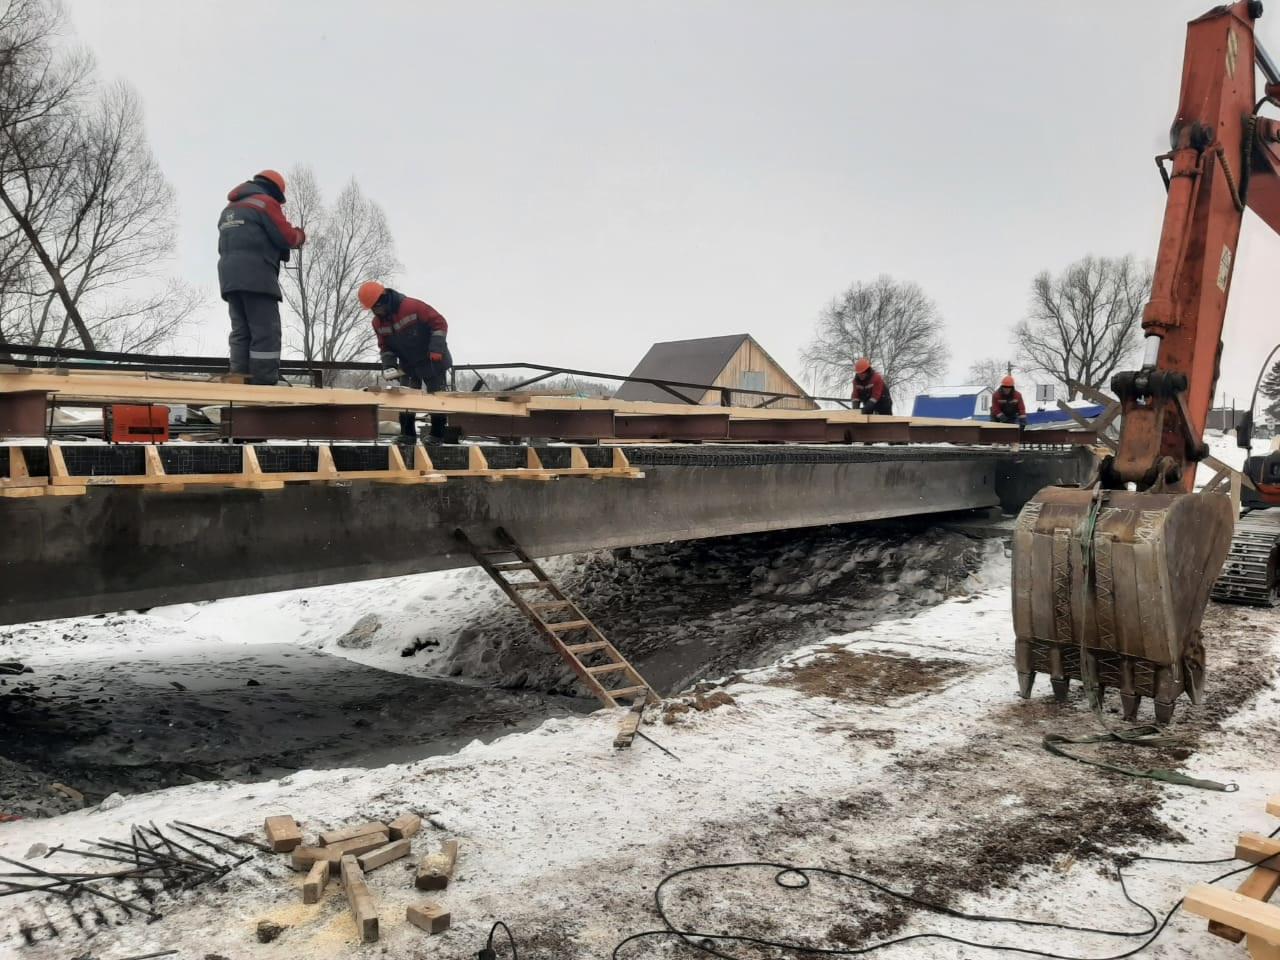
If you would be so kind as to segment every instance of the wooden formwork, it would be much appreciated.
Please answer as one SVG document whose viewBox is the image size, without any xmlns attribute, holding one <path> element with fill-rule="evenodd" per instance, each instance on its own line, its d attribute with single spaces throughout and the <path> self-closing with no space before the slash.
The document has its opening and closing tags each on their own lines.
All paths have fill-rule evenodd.
<svg viewBox="0 0 1280 960">
<path fill-rule="evenodd" d="M 621 449 L 613 448 L 609 467 L 591 467 L 581 447 L 570 447 L 570 466 L 566 468 L 545 468 L 535 448 L 528 448 L 523 468 L 491 468 L 481 447 L 468 445 L 466 469 L 437 469 L 426 447 L 420 442 L 413 447 L 411 465 L 397 444 L 386 445 L 387 465 L 385 469 L 341 470 L 336 467 L 331 444 L 314 445 L 317 461 L 315 470 L 282 472 L 262 469 L 257 444 L 240 444 L 241 464 L 235 472 L 205 473 L 182 473 L 166 470 L 158 445 L 150 444 L 143 446 L 143 473 L 82 474 L 69 471 L 62 442 L 47 444 L 48 475 L 32 476 L 22 446 L 8 446 L 8 473 L 0 477 L 0 498 L 83 494 L 91 487 L 137 487 L 164 492 L 177 492 L 191 486 L 262 490 L 277 490 L 289 483 L 349 483 L 355 481 L 402 484 L 435 484 L 463 478 L 475 478 L 489 481 L 550 481 L 562 478 L 637 479 L 645 475 L 632 467 Z"/>
</svg>

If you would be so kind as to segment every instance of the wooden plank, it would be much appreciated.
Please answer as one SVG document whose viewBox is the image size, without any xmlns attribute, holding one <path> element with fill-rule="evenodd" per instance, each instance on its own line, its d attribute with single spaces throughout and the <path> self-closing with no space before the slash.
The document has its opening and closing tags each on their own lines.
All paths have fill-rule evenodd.
<svg viewBox="0 0 1280 960">
<path fill-rule="evenodd" d="M 303 904 L 313 904 L 318 902 L 327 884 L 331 871 L 331 863 L 326 860 L 318 860 L 312 866 L 303 884 Z"/>
<path fill-rule="evenodd" d="M 440 852 L 428 855 L 420 862 L 415 881 L 416 888 L 420 890 L 441 890 L 446 889 L 455 869 L 459 849 L 458 840 L 449 840 L 442 843 Z"/>
<path fill-rule="evenodd" d="M 318 860 L 327 860 L 335 867 L 343 856 L 363 854 L 386 844 L 389 838 L 387 833 L 376 833 L 361 837 L 355 838 L 324 846 L 300 846 L 293 851 L 291 861 L 293 868 L 300 871 L 309 870 L 312 864 Z"/>
<path fill-rule="evenodd" d="M 379 918 L 377 909 L 365 882 L 363 873 L 354 856 L 348 855 L 341 858 L 341 876 L 344 889 L 361 941 L 365 943 L 376 942 L 379 938 Z"/>
<path fill-rule="evenodd" d="M 1094 425 L 1083 417 L 1076 409 L 1071 407 L 1064 400 L 1057 400 L 1058 408 L 1084 429 L 1090 431 L 1095 431 Z M 1117 451 L 1117 442 L 1097 431 L 1097 440 L 1113 452 Z"/>
<path fill-rule="evenodd" d="M 1183 907 L 1186 911 L 1211 920 L 1217 920 L 1243 932 L 1251 937 L 1257 937 L 1267 944 L 1280 944 L 1280 907 L 1267 903 L 1263 903 L 1235 892 L 1203 884 L 1192 889 L 1184 899 Z"/>
<path fill-rule="evenodd" d="M 407 907 L 406 918 L 409 923 L 431 934 L 441 933 L 449 927 L 451 920 L 451 914 L 436 904 L 428 903 L 420 905 L 411 905 Z"/>
<path fill-rule="evenodd" d="M 389 828 L 386 824 L 376 821 L 372 821 L 350 826 L 321 832 L 319 836 L 319 845 L 325 846 L 375 833 L 389 833 Z"/>
<path fill-rule="evenodd" d="M 1280 794 L 1268 798 L 1266 805 L 1266 812 L 1270 815 L 1280 818 Z"/>
<path fill-rule="evenodd" d="M 1255 864 L 1261 864 L 1280 869 L 1280 840 L 1269 838 L 1256 833 L 1244 833 L 1239 836 L 1235 852 L 1236 859 Z"/>
<path fill-rule="evenodd" d="M 268 842 L 274 852 L 290 852 L 302 843 L 302 834 L 299 826 L 291 815 L 280 815 L 266 818 L 264 828 Z"/>
<path fill-rule="evenodd" d="M 1280 884 L 1280 871 L 1269 869 L 1265 867 L 1256 867 L 1246 878 L 1237 890 L 1238 894 L 1263 902 L 1268 902 Z M 1209 932 L 1222 938 L 1238 943 L 1245 937 L 1244 932 L 1218 920 L 1211 920 L 1208 925 Z"/>
<path fill-rule="evenodd" d="M 406 839 L 414 835 L 419 831 L 421 824 L 421 817 L 411 812 L 404 812 L 388 824 L 390 838 L 394 840 Z"/>
<path fill-rule="evenodd" d="M 393 841 L 357 857 L 357 861 L 362 871 L 367 872 L 404 857 L 410 853 L 410 839 L 401 839 Z"/>
<path fill-rule="evenodd" d="M 644 700 L 634 704 L 624 717 L 616 735 L 613 745 L 617 749 L 625 749 L 631 746 L 638 732 L 643 716 Z"/>
</svg>

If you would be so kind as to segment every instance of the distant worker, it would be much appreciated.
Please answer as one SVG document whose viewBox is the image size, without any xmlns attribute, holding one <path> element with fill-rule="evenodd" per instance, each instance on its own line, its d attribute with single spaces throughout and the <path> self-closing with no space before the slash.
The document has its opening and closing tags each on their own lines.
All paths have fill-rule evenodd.
<svg viewBox="0 0 1280 960">
<path fill-rule="evenodd" d="M 1021 393 L 1015 389 L 1015 381 L 1011 375 L 1006 375 L 1002 380 L 999 388 L 993 392 L 991 407 L 991 420 L 998 423 L 1012 424 L 1016 423 L 1025 426 L 1027 421 L 1027 413 L 1024 401 Z"/>
<path fill-rule="evenodd" d="M 376 281 L 367 281 L 358 288 L 358 298 L 361 304 L 373 313 L 372 323 L 384 368 L 397 368 L 402 372 L 401 383 L 414 389 L 426 389 L 430 394 L 444 389 L 452 360 L 447 344 L 448 323 L 441 314 L 423 301 L 406 296 Z M 448 419 L 443 413 L 431 413 L 427 442 L 433 444 L 443 443 Z M 406 411 L 399 414 L 402 438 L 417 440 L 415 413 Z"/>
<path fill-rule="evenodd" d="M 890 391 L 881 374 L 873 369 L 868 359 L 864 357 L 857 360 L 854 366 L 855 374 L 852 390 L 852 400 L 864 414 L 892 415 L 892 401 Z"/>
<path fill-rule="evenodd" d="M 229 367 L 232 374 L 249 374 L 249 383 L 274 385 L 279 382 L 281 339 L 279 270 L 281 263 L 290 260 L 290 250 L 300 248 L 306 241 L 305 232 L 288 221 L 281 208 L 285 201 L 285 178 L 275 170 L 265 170 L 231 190 L 227 197 L 229 203 L 219 218 L 218 269 L 221 296 L 228 304 L 231 322 Z"/>
</svg>

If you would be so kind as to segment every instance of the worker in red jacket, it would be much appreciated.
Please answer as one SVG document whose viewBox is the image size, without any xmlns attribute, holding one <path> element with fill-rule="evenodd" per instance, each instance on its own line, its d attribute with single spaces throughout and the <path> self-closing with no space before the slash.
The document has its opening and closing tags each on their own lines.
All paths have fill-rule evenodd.
<svg viewBox="0 0 1280 960">
<path fill-rule="evenodd" d="M 858 358 L 854 365 L 855 373 L 852 389 L 852 401 L 865 414 L 893 415 L 892 402 L 890 391 L 881 374 L 873 369 L 868 358 Z"/>
<path fill-rule="evenodd" d="M 306 241 L 305 231 L 291 224 L 281 209 L 285 201 L 285 177 L 269 168 L 229 191 L 227 204 L 219 218 L 218 269 L 221 297 L 227 302 L 231 319 L 230 350 L 230 373 L 248 374 L 250 384 L 274 385 L 278 382 L 281 351 L 281 326 L 279 304 L 282 297 L 279 281 L 280 265 L 290 259 L 290 251 L 301 247 Z"/>
<path fill-rule="evenodd" d="M 1002 380 L 999 388 L 993 392 L 991 407 L 991 418 L 993 422 L 1011 424 L 1017 423 L 1025 427 L 1027 420 L 1027 412 L 1022 395 L 1015 387 L 1014 378 L 1010 375 L 1006 375 Z"/>
<path fill-rule="evenodd" d="M 443 390 L 452 361 L 447 344 L 448 323 L 441 314 L 425 302 L 404 295 L 376 281 L 367 281 L 359 287 L 357 294 L 360 304 L 373 313 L 372 324 L 384 368 L 397 368 L 402 372 L 401 383 L 414 389 L 426 389 L 430 394 Z M 425 440 L 431 444 L 443 443 L 448 419 L 443 413 L 431 413 L 430 430 Z M 416 415 L 407 411 L 400 414 L 402 438 L 416 440 Z"/>
</svg>

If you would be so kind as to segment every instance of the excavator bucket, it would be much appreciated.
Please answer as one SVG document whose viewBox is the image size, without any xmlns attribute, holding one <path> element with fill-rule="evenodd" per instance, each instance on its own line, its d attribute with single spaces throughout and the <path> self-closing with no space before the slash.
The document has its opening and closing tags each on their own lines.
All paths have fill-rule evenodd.
<svg viewBox="0 0 1280 960">
<path fill-rule="evenodd" d="M 1092 696 L 1101 697 L 1106 688 L 1119 688 L 1125 719 L 1134 719 L 1142 696 L 1153 697 L 1157 723 L 1170 721 L 1178 694 L 1186 691 L 1194 704 L 1203 690 L 1204 656 L 1200 627 L 1209 593 L 1229 550 L 1234 519 L 1230 498 L 1220 494 L 1159 494 L 1049 486 L 1028 502 L 1018 517 L 1013 542 L 1013 607 L 1016 663 L 1021 697 L 1029 697 L 1037 673 L 1048 673 L 1055 697 L 1065 699 L 1071 679 L 1081 679 Z"/>
</svg>

